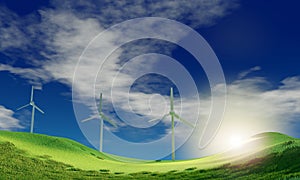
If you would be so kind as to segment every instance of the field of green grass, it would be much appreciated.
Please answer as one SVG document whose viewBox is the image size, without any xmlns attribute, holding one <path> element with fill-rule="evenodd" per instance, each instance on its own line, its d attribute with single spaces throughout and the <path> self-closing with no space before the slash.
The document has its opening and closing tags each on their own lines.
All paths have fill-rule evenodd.
<svg viewBox="0 0 300 180">
<path fill-rule="evenodd" d="M 295 178 L 300 178 L 300 140 L 278 133 L 264 133 L 255 136 L 242 147 L 243 151 L 237 149 L 233 149 L 223 153 L 198 159 L 175 161 L 148 162 L 134 159 L 120 157 L 96 151 L 69 139 L 48 136 L 44 135 L 16 132 L 0 131 L 0 179 L 9 179 L 13 178 L 22 179 L 68 179 L 77 178 L 126 179 L 130 178 L 139 179 L 239 179 L 237 178 L 246 179 Z"/>
</svg>

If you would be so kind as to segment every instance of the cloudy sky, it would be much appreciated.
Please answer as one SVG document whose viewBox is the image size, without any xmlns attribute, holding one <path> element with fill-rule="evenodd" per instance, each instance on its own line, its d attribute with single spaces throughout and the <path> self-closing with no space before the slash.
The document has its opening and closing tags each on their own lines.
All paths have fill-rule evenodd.
<svg viewBox="0 0 300 180">
<path fill-rule="evenodd" d="M 300 27 L 298 7 L 299 3 L 295 1 L 274 1 L 270 2 L 252 1 L 201 0 L 196 2 L 186 1 L 156 1 L 140 0 L 133 3 L 104 0 L 92 1 L 43 1 L 19 2 L 14 0 L 0 1 L 0 77 L 1 86 L 0 107 L 0 129 L 14 131 L 28 132 L 30 127 L 31 109 L 27 108 L 17 111 L 17 108 L 29 102 L 31 86 L 35 85 L 34 101 L 46 113 L 43 115 L 36 112 L 34 132 L 38 133 L 70 138 L 93 148 L 99 148 L 99 123 L 97 119 L 84 123 L 80 121 L 96 114 L 99 101 L 99 93 L 103 92 L 103 112 L 118 124 L 116 128 L 105 122 L 104 151 L 125 156 L 149 159 L 169 158 L 171 142 L 170 130 L 170 118 L 161 119 L 169 110 L 169 95 L 170 87 L 174 87 L 175 109 L 181 117 L 193 124 L 195 129 L 177 121 L 175 131 L 177 154 L 178 159 L 198 157 L 218 152 L 230 146 L 230 138 L 235 137 L 245 138 L 258 133 L 268 131 L 278 131 L 296 137 L 300 137 L 300 73 L 299 69 Z M 158 121 L 149 122 L 150 118 Z"/>
</svg>

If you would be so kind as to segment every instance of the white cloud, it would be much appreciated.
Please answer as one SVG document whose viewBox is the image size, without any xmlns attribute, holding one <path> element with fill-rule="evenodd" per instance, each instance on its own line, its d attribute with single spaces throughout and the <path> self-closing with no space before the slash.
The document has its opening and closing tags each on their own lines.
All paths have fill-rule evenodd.
<svg viewBox="0 0 300 180">
<path fill-rule="evenodd" d="M 73 1 L 69 0 L 61 2 L 56 0 L 51 2 L 53 9 L 44 9 L 39 11 L 40 15 L 31 14 L 24 17 L 20 17 L 4 7 L 1 7 L 0 20 L 0 50 L 9 53 L 13 53 L 17 48 L 23 52 L 28 57 L 28 61 L 38 63 L 39 59 L 44 57 L 45 53 L 58 53 L 55 49 L 51 49 L 51 47 L 47 47 L 49 42 L 54 44 L 59 42 L 59 39 L 54 42 L 50 41 L 56 38 L 57 29 L 64 29 L 67 34 L 62 34 L 66 40 L 67 36 L 74 40 L 72 37 L 73 29 L 84 24 L 87 25 L 84 21 L 89 21 L 95 24 L 99 23 L 102 27 L 107 28 L 117 23 L 134 18 L 145 17 L 161 17 L 168 18 L 182 22 L 192 27 L 206 26 L 214 24 L 217 19 L 221 18 L 239 6 L 236 0 L 216 0 L 212 1 L 208 0 L 195 1 L 183 0 L 159 1 L 150 1 L 140 0 L 132 2 L 118 2 L 109 0 L 87 1 Z M 75 40 L 83 40 L 81 41 L 68 41 L 68 43 L 74 43 L 85 46 L 85 42 L 90 40 L 89 36 L 99 29 L 92 26 L 86 26 L 87 31 L 83 32 L 86 38 Z M 66 41 L 63 45 L 68 45 Z M 13 47 L 14 51 L 10 52 Z M 15 52 L 14 56 L 18 56 Z M 75 19 L 80 21 L 73 21 Z"/>
<path fill-rule="evenodd" d="M 133 18 L 149 16 L 164 17 L 186 22 L 193 27 L 213 24 L 217 18 L 222 17 L 237 6 L 236 1 L 199 1 L 195 2 L 187 1 L 180 1 L 146 2 L 141 0 L 130 3 L 126 2 L 104 1 L 78 1 L 75 3 L 72 1 L 51 1 L 55 9 L 44 9 L 39 11 L 40 17 L 38 18 L 31 15 L 23 19 L 12 13 L 6 9 L 1 14 L 1 23 L 0 28 L 3 32 L 0 41 L 3 42 L 15 42 L 11 44 L 2 44 L 1 48 L 2 52 L 12 56 L 22 57 L 32 68 L 24 68 L 1 64 L 1 71 L 6 70 L 14 74 L 17 74 L 35 84 L 42 83 L 46 83 L 53 80 L 59 81 L 71 86 L 74 71 L 80 54 L 90 41 L 100 32 L 116 23 Z M 107 77 L 114 75 L 119 66 L 119 56 L 130 57 L 137 55 L 136 52 L 143 53 L 143 52 L 159 50 L 166 52 L 170 51 L 172 47 L 165 45 L 159 47 L 148 41 L 141 43 L 137 43 L 136 46 L 129 46 L 124 49 L 119 49 L 110 59 L 110 67 L 106 66 L 106 71 Z M 85 64 L 86 73 L 82 78 L 80 87 L 84 88 L 87 83 L 91 83 L 92 78 L 88 73 L 98 71 L 92 59 L 102 55 L 96 50 L 90 57 L 90 63 Z M 113 34 L 105 40 L 107 47 L 113 47 L 114 43 L 111 41 L 116 39 L 117 35 Z M 15 53 L 11 54 L 6 51 L 8 47 L 23 50 L 23 53 Z M 4 24 L 8 20 L 11 28 L 7 28 Z M 127 82 L 124 76 L 124 82 Z M 174 33 L 177 31 L 169 31 Z"/>
<path fill-rule="evenodd" d="M 18 128 L 23 128 L 20 124 L 19 120 L 13 117 L 14 112 L 11 110 L 4 107 L 5 106 L 0 105 L 0 129 L 5 130 L 10 130 Z"/>
<path fill-rule="evenodd" d="M 49 82 L 51 79 L 52 78 L 47 71 L 44 70 L 39 68 L 26 68 L 14 67 L 10 65 L 2 64 L 0 64 L 0 71 L 7 71 L 13 74 L 15 74 L 23 78 L 28 80 L 31 84 L 38 86 L 42 86 L 40 85 L 44 82 Z"/>
<path fill-rule="evenodd" d="M 72 1 L 66 1 L 62 2 L 57 0 L 52 2 L 54 6 L 60 9 L 71 9 L 71 11 L 79 17 L 93 17 L 99 20 L 105 28 L 129 19 L 143 17 L 163 17 L 183 22 L 193 27 L 204 26 L 214 24 L 217 19 L 226 15 L 238 6 L 237 1 L 233 0 L 226 1 L 224 0 L 216 0 L 212 1 L 208 0 L 195 1 L 183 0 L 155 1 L 138 0 L 130 2 L 124 1 L 99 0 L 97 1 L 78 1 L 75 3 Z"/>
<path fill-rule="evenodd" d="M 27 42 L 28 41 L 25 35 L 20 28 L 21 24 L 21 23 L 18 19 L 17 15 L 10 11 L 6 8 L 2 7 L 0 7 L 0 50 L 2 51 L 5 49 L 12 48 L 10 47 L 18 48 L 22 48 Z"/>
<path fill-rule="evenodd" d="M 244 71 L 240 73 L 239 72 L 238 78 L 241 79 L 245 77 L 251 73 L 257 71 L 261 70 L 261 67 L 260 66 L 256 66 L 248 70 Z"/>
<path fill-rule="evenodd" d="M 299 120 L 300 110 L 300 77 L 289 77 L 285 79 L 284 79 L 278 89 L 267 91 L 262 93 L 261 98 L 266 101 L 271 103 L 273 105 L 265 110 L 268 113 L 275 111 L 278 118 L 282 119 L 281 123 L 287 123 L 283 120 L 288 119 L 295 118 L 295 115 Z"/>
</svg>

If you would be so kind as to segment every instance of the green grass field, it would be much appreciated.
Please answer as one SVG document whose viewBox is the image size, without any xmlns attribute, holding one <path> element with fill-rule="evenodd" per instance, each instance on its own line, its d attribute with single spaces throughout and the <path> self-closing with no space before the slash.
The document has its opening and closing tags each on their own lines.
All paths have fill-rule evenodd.
<svg viewBox="0 0 300 180">
<path fill-rule="evenodd" d="M 233 149 L 226 152 L 198 159 L 175 161 L 148 162 L 101 153 L 69 139 L 54 137 L 44 135 L 16 132 L 0 131 L 0 179 L 9 179 L 13 178 L 22 179 L 72 179 L 81 178 L 120 179 L 126 179 L 130 178 L 137 179 L 239 179 L 259 179 L 282 178 L 300 178 L 300 140 L 278 133 L 265 133 L 254 136 L 251 140 L 242 147 L 243 151 Z"/>
</svg>

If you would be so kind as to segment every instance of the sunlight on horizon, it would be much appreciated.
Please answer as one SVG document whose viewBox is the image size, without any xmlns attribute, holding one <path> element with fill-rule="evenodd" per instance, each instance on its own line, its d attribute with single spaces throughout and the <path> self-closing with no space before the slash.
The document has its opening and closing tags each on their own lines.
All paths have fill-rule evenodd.
<svg viewBox="0 0 300 180">
<path fill-rule="evenodd" d="M 229 140 L 230 146 L 233 148 L 237 148 L 241 147 L 244 143 L 242 136 L 238 135 L 239 134 L 234 134 L 234 136 L 233 134 Z"/>
</svg>

